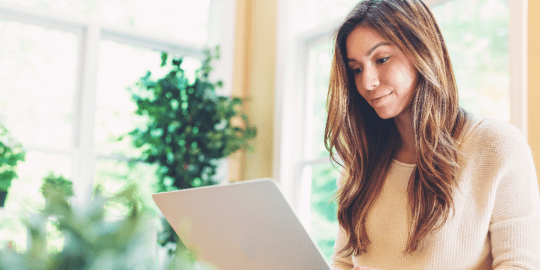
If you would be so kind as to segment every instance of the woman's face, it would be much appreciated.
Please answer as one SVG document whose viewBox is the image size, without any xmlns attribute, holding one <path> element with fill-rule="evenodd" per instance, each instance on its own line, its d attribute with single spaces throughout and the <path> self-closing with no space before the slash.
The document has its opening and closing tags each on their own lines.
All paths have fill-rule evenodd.
<svg viewBox="0 0 540 270">
<path fill-rule="evenodd" d="M 348 65 L 353 72 L 355 77 L 355 83 L 359 93 L 374 109 L 379 116 L 384 119 L 394 118 L 407 113 L 410 104 L 416 90 L 418 78 L 418 74 L 411 60 L 396 46 L 388 40 L 379 35 L 375 30 L 363 26 L 359 26 L 352 31 L 347 38 L 346 43 L 347 59 Z"/>
</svg>

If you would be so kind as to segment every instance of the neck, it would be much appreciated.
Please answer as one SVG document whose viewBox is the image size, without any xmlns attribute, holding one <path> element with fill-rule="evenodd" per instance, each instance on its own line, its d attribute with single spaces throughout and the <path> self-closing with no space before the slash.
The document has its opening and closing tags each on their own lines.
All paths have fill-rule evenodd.
<svg viewBox="0 0 540 270">
<path fill-rule="evenodd" d="M 399 161 L 406 163 L 416 163 L 416 154 L 414 133 L 412 123 L 412 119 L 407 110 L 401 114 L 393 118 L 398 131 L 400 135 L 401 143 L 400 148 L 397 153 L 396 158 Z"/>
</svg>

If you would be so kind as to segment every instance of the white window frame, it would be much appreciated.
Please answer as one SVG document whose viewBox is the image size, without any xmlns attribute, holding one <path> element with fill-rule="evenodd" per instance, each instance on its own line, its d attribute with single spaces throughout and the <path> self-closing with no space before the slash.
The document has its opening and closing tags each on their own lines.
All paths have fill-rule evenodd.
<svg viewBox="0 0 540 270">
<path fill-rule="evenodd" d="M 304 137 L 306 117 L 306 106 L 305 102 L 309 97 L 305 83 L 306 78 L 309 49 L 320 39 L 332 38 L 342 19 L 316 27 L 316 29 L 299 33 L 293 33 L 290 29 L 291 24 L 296 22 L 298 16 L 296 10 L 291 8 L 291 1 L 283 0 L 278 0 L 276 84 L 275 93 L 274 165 L 273 175 L 279 181 L 286 198 L 293 207 L 305 225 L 309 225 L 311 180 L 301 174 L 304 167 L 312 165 L 329 163 L 329 157 L 307 160 L 303 158 Z M 509 8 L 510 16 L 509 27 L 510 107 L 511 117 L 509 122 L 519 129 L 527 137 L 527 83 L 528 77 L 527 30 L 527 0 L 509 0 Z M 447 0 L 423 0 L 430 6 Z"/>
<path fill-rule="evenodd" d="M 236 13 L 236 1 L 216 0 L 211 0 L 209 19 L 209 34 L 206 46 L 197 45 L 169 37 L 150 34 L 126 28 L 107 25 L 90 19 L 82 19 L 65 15 L 22 6 L 10 3 L 0 3 L 0 20 L 13 21 L 76 34 L 79 40 L 79 46 L 73 108 L 72 138 L 71 149 L 66 151 L 46 148 L 27 147 L 25 151 L 38 151 L 46 153 L 54 153 L 67 155 L 72 157 L 72 177 L 75 195 L 74 200 L 75 205 L 83 206 L 91 201 L 94 179 L 96 160 L 100 158 L 119 160 L 127 160 L 123 157 L 98 155 L 94 148 L 94 128 L 96 105 L 96 89 L 100 41 L 105 40 L 152 50 L 167 52 L 204 60 L 204 48 L 212 48 L 219 44 L 221 59 L 214 64 L 213 77 L 221 80 L 225 83 L 223 89 L 217 89 L 218 94 L 229 95 L 232 91 L 235 17 Z M 227 167 L 226 159 L 218 169 L 218 175 L 228 182 Z"/>
</svg>

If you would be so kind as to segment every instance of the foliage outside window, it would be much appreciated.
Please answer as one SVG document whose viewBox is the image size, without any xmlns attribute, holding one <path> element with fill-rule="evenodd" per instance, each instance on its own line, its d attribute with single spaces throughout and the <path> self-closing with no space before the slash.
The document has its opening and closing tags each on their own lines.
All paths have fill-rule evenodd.
<svg viewBox="0 0 540 270">
<path fill-rule="evenodd" d="M 56 176 L 52 171 L 43 179 L 43 183 L 40 189 L 44 198 L 47 199 L 54 196 L 54 195 L 59 194 L 66 198 L 71 197 L 74 195 L 73 191 L 72 182 L 61 175 Z"/>
<path fill-rule="evenodd" d="M 0 125 L 0 191 L 7 191 L 11 185 L 11 181 L 17 177 L 16 166 L 19 161 L 24 161 L 25 157 L 25 153 L 23 149 L 21 144 L 16 142 L 11 136 L 8 131 L 4 126 Z M 0 206 L 3 206 L 4 201 L 2 200 Z"/>
</svg>

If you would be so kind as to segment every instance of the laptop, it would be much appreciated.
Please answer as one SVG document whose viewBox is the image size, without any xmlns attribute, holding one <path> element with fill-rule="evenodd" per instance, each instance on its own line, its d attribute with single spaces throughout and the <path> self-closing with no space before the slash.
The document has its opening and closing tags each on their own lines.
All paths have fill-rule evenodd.
<svg viewBox="0 0 540 270">
<path fill-rule="evenodd" d="M 195 250 L 195 258 L 220 270 L 286 270 L 290 269 L 301 270 L 326 270 L 331 269 L 320 250 L 308 234 L 282 194 L 276 182 L 271 179 L 260 179 L 248 181 L 153 194 L 154 201 L 174 230 L 188 249 Z"/>
</svg>

